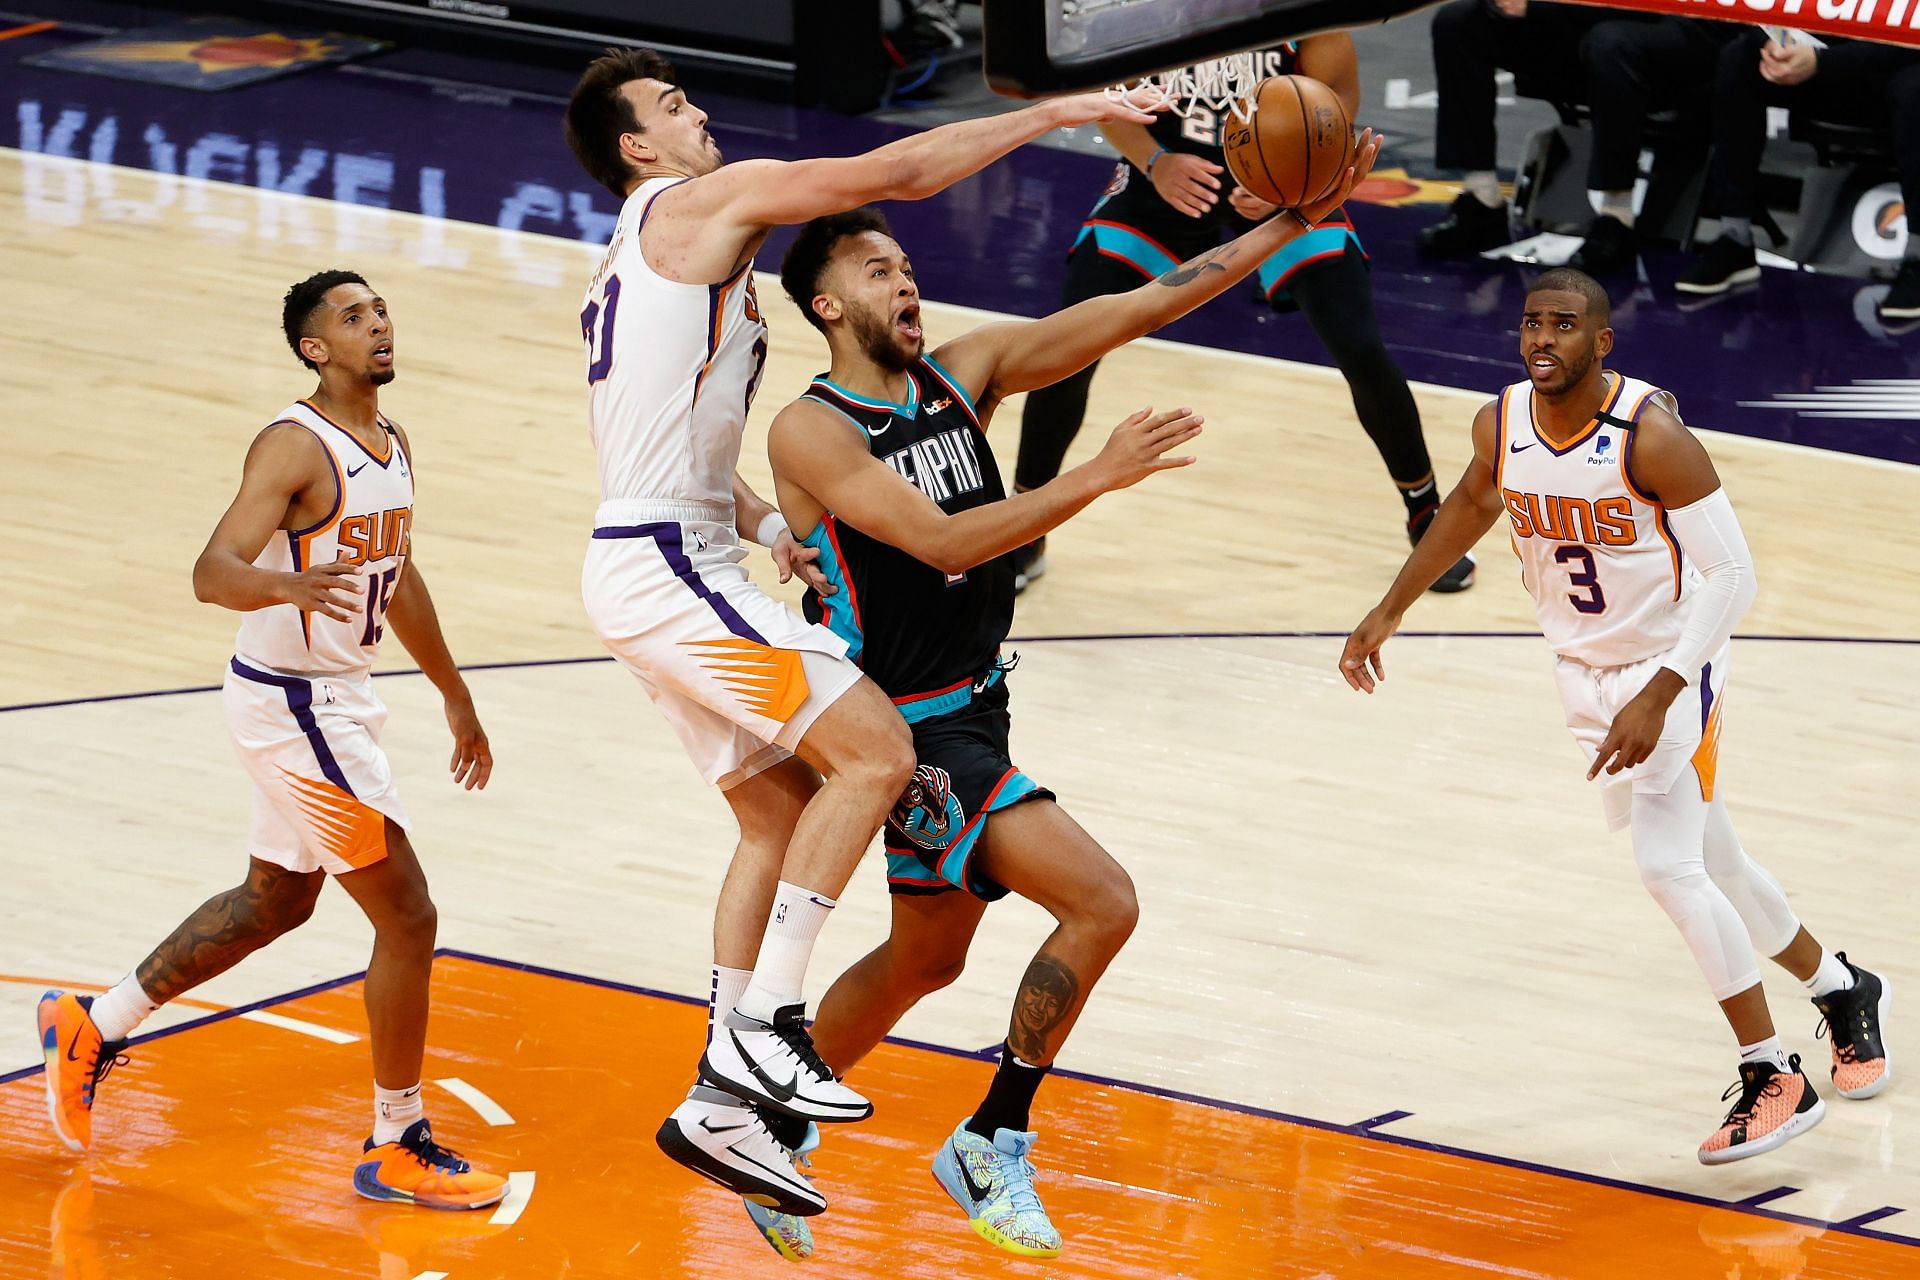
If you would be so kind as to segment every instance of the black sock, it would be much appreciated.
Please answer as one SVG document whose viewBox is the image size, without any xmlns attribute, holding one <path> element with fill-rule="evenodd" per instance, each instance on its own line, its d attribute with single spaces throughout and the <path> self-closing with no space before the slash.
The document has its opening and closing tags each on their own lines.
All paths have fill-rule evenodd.
<svg viewBox="0 0 1920 1280">
<path fill-rule="evenodd" d="M 776 1141 L 791 1151 L 797 1149 L 806 1137 L 809 1122 L 804 1119 L 785 1116 L 764 1107 L 755 1108 Z"/>
<path fill-rule="evenodd" d="M 1416 542 L 1421 538 L 1437 513 L 1439 505 L 1439 493 L 1436 479 L 1431 478 L 1423 484 L 1411 489 L 1403 488 L 1399 491 L 1408 512 L 1407 526 L 1412 539 Z"/>
<path fill-rule="evenodd" d="M 1039 1086 L 1051 1067 L 1020 1063 L 1009 1047 L 1003 1044 L 1000 1062 L 986 1097 L 966 1126 L 969 1131 L 991 1142 L 997 1130 L 1003 1128 L 1022 1133 L 1029 1128 L 1031 1106 Z"/>
</svg>

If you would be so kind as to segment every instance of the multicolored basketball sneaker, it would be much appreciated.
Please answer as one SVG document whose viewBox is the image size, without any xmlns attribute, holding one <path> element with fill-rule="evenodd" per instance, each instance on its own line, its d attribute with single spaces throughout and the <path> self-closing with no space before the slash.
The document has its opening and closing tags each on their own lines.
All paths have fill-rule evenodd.
<svg viewBox="0 0 1920 1280">
<path fill-rule="evenodd" d="M 743 1198 L 743 1205 L 755 1228 L 776 1252 L 790 1261 L 802 1261 L 814 1255 L 814 1241 L 807 1219 Z M 808 1123 L 803 1141 L 791 1151 L 796 1174 L 811 1167 L 810 1154 L 820 1146 L 820 1132 L 817 1125 Z"/>
<path fill-rule="evenodd" d="M 377 1145 L 369 1137 L 353 1176 L 354 1189 L 363 1197 L 378 1201 L 411 1203 L 428 1208 L 455 1210 L 484 1208 L 500 1201 L 508 1191 L 507 1177 L 474 1169 L 469 1162 L 433 1141 L 429 1122 L 423 1118 L 410 1125 L 398 1140 Z"/>
<path fill-rule="evenodd" d="M 1879 1094 L 1891 1081 L 1890 1057 L 1882 1039 L 1882 1026 L 1890 1010 L 1890 982 L 1878 975 L 1853 965 L 1842 952 L 1835 955 L 1855 977 L 1851 988 L 1812 999 L 1823 1020 L 1815 1035 L 1826 1035 L 1831 1042 L 1831 1077 L 1838 1092 L 1847 1099 L 1865 1099 Z"/>
<path fill-rule="evenodd" d="M 91 1112 L 99 1082 L 117 1065 L 124 1064 L 124 1042 L 104 1043 L 90 1016 L 92 998 L 50 989 L 38 1000 L 38 1026 L 46 1067 L 45 1076 L 49 1113 L 55 1131 L 65 1145 L 78 1153 L 89 1150 L 92 1138 Z"/>
<path fill-rule="evenodd" d="M 1782 1072 L 1771 1062 L 1741 1063 L 1739 1080 L 1723 1094 L 1723 1100 L 1739 1095 L 1720 1128 L 1700 1146 L 1697 1157 L 1703 1164 L 1718 1165 L 1770 1152 L 1818 1124 L 1824 1116 L 1825 1106 L 1800 1068 L 1799 1055 L 1790 1056 L 1788 1071 Z"/>
<path fill-rule="evenodd" d="M 1060 1255 L 1063 1239 L 1050 1221 L 1034 1187 L 1036 1171 L 1028 1156 L 1038 1134 L 998 1128 L 991 1143 L 967 1129 L 964 1120 L 933 1159 L 932 1175 L 964 1211 L 974 1232 L 1000 1249 L 1024 1257 L 1050 1258 Z"/>
</svg>

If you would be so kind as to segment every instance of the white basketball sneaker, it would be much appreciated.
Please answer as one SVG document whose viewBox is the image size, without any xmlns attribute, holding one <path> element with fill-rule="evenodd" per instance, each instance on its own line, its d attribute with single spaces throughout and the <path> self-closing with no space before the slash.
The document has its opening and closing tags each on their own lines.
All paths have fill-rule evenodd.
<svg viewBox="0 0 1920 1280">
<path fill-rule="evenodd" d="M 758 1114 L 735 1097 L 698 1085 L 664 1122 L 656 1134 L 656 1142 L 667 1156 L 753 1203 L 797 1217 L 819 1214 L 827 1207 L 826 1198 L 796 1168 L 792 1154 L 774 1138 Z"/>
<path fill-rule="evenodd" d="M 838 1081 L 816 1051 L 803 1023 L 804 1005 L 795 1003 L 778 1008 L 770 1024 L 732 1010 L 718 1024 L 698 1067 L 705 1083 L 777 1113 L 820 1123 L 842 1123 L 864 1120 L 872 1114 L 871 1102 Z"/>
</svg>

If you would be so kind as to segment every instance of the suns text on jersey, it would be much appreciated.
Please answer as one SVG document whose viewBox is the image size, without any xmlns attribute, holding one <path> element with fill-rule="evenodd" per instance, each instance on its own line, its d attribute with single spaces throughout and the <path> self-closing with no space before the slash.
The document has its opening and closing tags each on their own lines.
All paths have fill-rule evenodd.
<svg viewBox="0 0 1920 1280">
<path fill-rule="evenodd" d="M 1610 546 L 1631 546 L 1637 537 L 1631 500 L 1623 495 L 1592 500 L 1555 495 L 1538 495 L 1504 488 L 1502 492 L 1515 536 L 1521 538 L 1540 538 L 1555 542 Z"/>
</svg>

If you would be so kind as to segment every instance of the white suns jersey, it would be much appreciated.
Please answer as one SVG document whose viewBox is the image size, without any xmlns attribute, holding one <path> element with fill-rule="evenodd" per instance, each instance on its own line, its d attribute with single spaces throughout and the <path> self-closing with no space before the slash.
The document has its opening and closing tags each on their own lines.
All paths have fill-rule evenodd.
<svg viewBox="0 0 1920 1280">
<path fill-rule="evenodd" d="M 648 266 L 641 251 L 640 232 L 653 199 L 683 179 L 652 179 L 644 182 L 626 199 L 606 255 L 589 285 L 580 319 L 588 360 L 589 425 L 596 452 L 603 502 L 622 499 L 732 504 L 732 483 L 748 409 L 758 385 L 767 350 L 767 332 L 755 295 L 750 263 L 721 285 L 692 284 L 666 279 Z"/>
<path fill-rule="evenodd" d="M 274 421 L 295 423 L 313 433 L 326 453 L 336 484 L 334 507 L 323 520 L 309 528 L 277 531 L 253 563 L 259 568 L 281 572 L 298 572 L 341 559 L 362 567 L 360 607 L 347 623 L 286 604 L 244 613 L 236 640 L 236 655 L 275 672 L 347 675 L 372 665 L 384 630 L 385 611 L 409 554 L 414 486 L 410 463 L 389 420 L 379 419 L 385 434 L 383 453 L 370 450 L 303 400 L 287 408 Z"/>
<path fill-rule="evenodd" d="M 1685 599 L 1700 579 L 1684 562 L 1661 502 L 1637 487 L 1630 471 L 1635 424 L 1650 403 L 1678 414 L 1672 393 L 1616 373 L 1602 409 L 1572 441 L 1558 450 L 1535 431 L 1531 383 L 1508 386 L 1498 401 L 1497 480 L 1510 521 L 1512 541 L 1545 638 L 1556 653 L 1601 668 L 1644 660 L 1671 649 L 1682 632 Z"/>
</svg>

